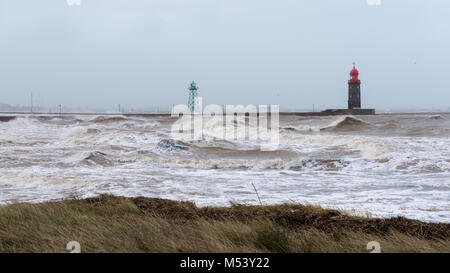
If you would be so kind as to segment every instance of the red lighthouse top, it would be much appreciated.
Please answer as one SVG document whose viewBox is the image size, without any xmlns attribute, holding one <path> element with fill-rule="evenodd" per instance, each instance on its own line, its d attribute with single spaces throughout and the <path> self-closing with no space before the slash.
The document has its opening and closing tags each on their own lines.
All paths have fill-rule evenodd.
<svg viewBox="0 0 450 273">
<path fill-rule="evenodd" d="M 356 69 L 355 64 L 354 62 L 353 64 L 353 68 L 350 72 L 351 80 L 350 78 L 349 83 L 360 83 L 360 80 L 358 79 L 359 73 L 360 72 Z"/>
</svg>

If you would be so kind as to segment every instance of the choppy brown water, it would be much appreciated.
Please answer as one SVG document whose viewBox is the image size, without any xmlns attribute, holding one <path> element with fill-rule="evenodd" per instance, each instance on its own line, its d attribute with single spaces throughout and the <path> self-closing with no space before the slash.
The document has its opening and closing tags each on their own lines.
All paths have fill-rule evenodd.
<svg viewBox="0 0 450 273">
<path fill-rule="evenodd" d="M 75 195 L 85 197 L 105 193 L 129 196 L 145 196 L 194 201 L 199 205 L 227 205 L 230 201 L 241 203 L 258 203 L 251 183 L 255 184 L 264 203 L 304 202 L 379 216 L 402 215 L 423 220 L 450 222 L 450 114 L 435 115 L 385 115 L 349 117 L 336 116 L 318 117 L 280 116 L 280 145 L 277 151 L 261 151 L 258 141 L 242 140 L 219 140 L 215 137 L 218 124 L 204 119 L 204 137 L 200 140 L 174 140 L 171 136 L 171 126 L 176 119 L 168 117 L 80 116 L 67 117 L 27 116 L 0 123 L 0 203 L 19 201 L 39 202 Z M 235 123 L 226 126 L 236 127 Z"/>
</svg>

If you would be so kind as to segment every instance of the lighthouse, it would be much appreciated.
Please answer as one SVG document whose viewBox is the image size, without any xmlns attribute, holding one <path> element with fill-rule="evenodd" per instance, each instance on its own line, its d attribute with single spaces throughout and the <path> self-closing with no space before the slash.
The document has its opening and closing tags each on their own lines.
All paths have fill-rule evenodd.
<svg viewBox="0 0 450 273">
<path fill-rule="evenodd" d="M 360 109 L 361 107 L 361 92 L 360 87 L 361 83 L 358 77 L 359 76 L 359 72 L 356 68 L 354 62 L 353 64 L 353 68 L 350 72 L 351 79 L 348 82 L 349 87 L 348 102 L 348 109 Z"/>
<path fill-rule="evenodd" d="M 199 89 L 195 81 L 192 81 L 192 82 L 189 87 L 189 92 L 188 105 L 189 110 L 190 108 L 191 113 L 196 113 L 199 109 L 198 91 Z"/>
</svg>

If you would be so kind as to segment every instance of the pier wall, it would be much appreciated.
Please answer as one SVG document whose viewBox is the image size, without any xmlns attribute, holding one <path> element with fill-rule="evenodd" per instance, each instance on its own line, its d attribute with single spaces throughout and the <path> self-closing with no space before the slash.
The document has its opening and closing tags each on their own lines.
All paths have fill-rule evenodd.
<svg viewBox="0 0 450 273">
<path fill-rule="evenodd" d="M 160 117 L 169 116 L 172 114 L 168 113 L 136 113 L 132 114 L 122 113 L 70 113 L 52 114 L 36 113 L 32 114 L 28 113 L 17 113 L 14 115 L 0 116 L 0 122 L 7 122 L 21 116 L 35 115 L 48 116 L 55 116 L 53 117 L 64 116 L 89 115 L 96 116 L 115 115 L 130 116 L 151 117 L 155 117 L 162 116 Z M 280 112 L 279 115 L 288 116 L 286 115 L 307 116 L 323 116 L 346 115 L 375 115 L 375 109 L 330 109 L 325 111 L 317 112 Z"/>
</svg>

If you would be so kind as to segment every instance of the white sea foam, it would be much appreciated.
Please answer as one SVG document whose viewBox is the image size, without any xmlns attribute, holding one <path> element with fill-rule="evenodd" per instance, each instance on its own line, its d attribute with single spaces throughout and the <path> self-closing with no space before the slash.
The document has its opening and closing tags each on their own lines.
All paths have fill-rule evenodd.
<svg viewBox="0 0 450 273">
<path fill-rule="evenodd" d="M 450 222 L 450 141 L 449 118 L 443 114 L 441 118 L 430 118 L 426 116 L 380 116 L 357 118 L 360 122 L 343 117 L 289 118 L 281 121 L 280 147 L 278 151 L 263 152 L 256 141 L 242 139 L 234 140 L 220 140 L 221 122 L 206 119 L 204 125 L 205 138 L 192 141 L 187 133 L 184 140 L 172 140 L 170 133 L 171 120 L 162 118 L 111 118 L 73 117 L 73 121 L 27 117 L 0 124 L 0 204 L 15 201 L 38 202 L 70 196 L 75 193 L 82 197 L 106 193 L 129 196 L 137 195 L 194 201 L 199 205 L 227 205 L 230 201 L 254 204 L 258 202 L 251 184 L 255 184 L 264 203 L 303 202 L 354 211 L 358 214 L 370 213 L 382 217 L 400 215 L 423 220 Z M 229 129 L 246 130 L 239 127 L 246 122 L 239 120 L 225 126 Z"/>
</svg>

